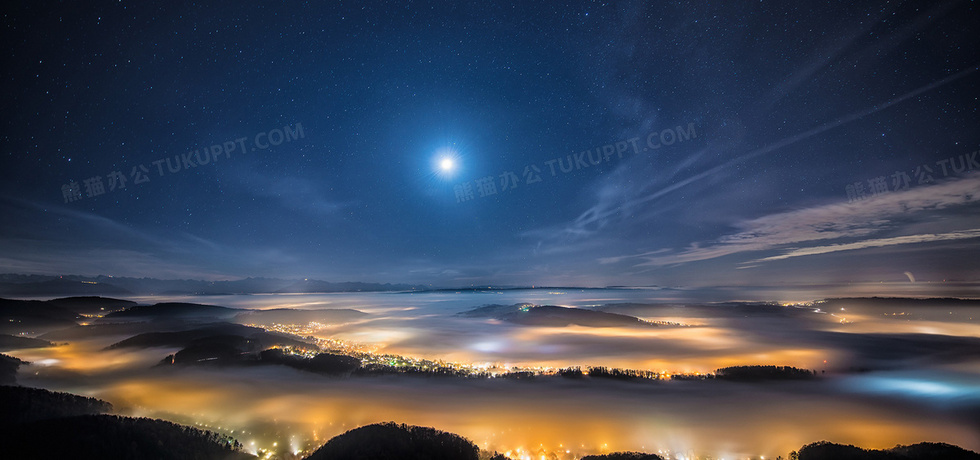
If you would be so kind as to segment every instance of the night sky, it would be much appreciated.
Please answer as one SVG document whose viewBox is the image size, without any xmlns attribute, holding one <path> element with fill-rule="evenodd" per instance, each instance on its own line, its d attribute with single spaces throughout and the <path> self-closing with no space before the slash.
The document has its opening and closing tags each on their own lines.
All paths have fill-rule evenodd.
<svg viewBox="0 0 980 460">
<path fill-rule="evenodd" d="M 2 13 L 2 117 L 0 121 L 0 272 L 212 279 L 263 277 L 422 283 L 440 286 L 499 285 L 773 285 L 971 281 L 980 280 L 980 170 L 978 10 L 974 2 L 720 2 L 536 2 L 451 4 L 447 2 L 287 2 L 273 6 L 233 2 L 120 2 L 6 3 Z"/>
</svg>

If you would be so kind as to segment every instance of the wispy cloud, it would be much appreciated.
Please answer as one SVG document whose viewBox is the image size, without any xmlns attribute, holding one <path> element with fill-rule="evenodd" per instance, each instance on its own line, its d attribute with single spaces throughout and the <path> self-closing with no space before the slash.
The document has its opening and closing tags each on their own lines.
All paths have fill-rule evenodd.
<svg viewBox="0 0 980 460">
<path fill-rule="evenodd" d="M 632 215 L 635 210 L 641 209 L 648 203 L 706 180 L 711 181 L 747 161 L 773 153 L 794 144 L 848 124 L 975 73 L 980 70 L 980 66 L 973 66 L 879 104 L 840 117 L 799 133 L 769 143 L 764 147 L 750 151 L 725 162 L 685 177 L 690 161 L 686 162 L 634 184 L 632 176 L 628 175 L 628 168 L 634 164 L 624 164 L 598 187 L 594 204 L 573 220 L 563 225 L 526 232 L 525 236 L 535 237 L 564 244 L 591 237 L 619 218 Z M 697 158 L 711 151 L 710 147 L 695 153 L 693 158 Z M 833 225 L 833 220 L 825 220 L 829 225 Z"/>
<path fill-rule="evenodd" d="M 665 253 L 672 251 L 666 247 L 661 249 L 655 250 L 633 255 L 608 257 L 600 258 L 599 261 L 600 264 L 608 264 L 617 263 L 627 259 L 648 257 Z"/>
<path fill-rule="evenodd" d="M 752 262 L 761 262 L 779 260 L 802 256 L 824 254 L 835 252 L 898 245 L 976 238 L 980 237 L 980 229 L 971 229 L 971 230 L 938 234 L 924 234 L 865 240 L 852 243 L 827 245 L 807 248 L 796 249 L 780 255 L 767 257 Z"/>
<path fill-rule="evenodd" d="M 679 252 L 660 250 L 600 259 L 600 263 L 613 263 L 634 260 L 637 266 L 665 266 L 707 260 L 735 254 L 772 250 L 786 250 L 782 254 L 751 260 L 752 264 L 802 256 L 857 249 L 978 237 L 975 229 L 963 229 L 949 232 L 927 233 L 883 237 L 877 236 L 886 233 L 901 233 L 922 220 L 923 214 L 949 210 L 980 201 L 980 176 L 974 175 L 965 178 L 931 186 L 914 188 L 904 192 L 893 192 L 873 199 L 851 203 L 829 204 L 769 215 L 740 222 L 736 226 L 742 230 L 706 243 L 694 243 Z M 859 240 L 805 247 L 798 246 L 843 239 Z"/>
</svg>

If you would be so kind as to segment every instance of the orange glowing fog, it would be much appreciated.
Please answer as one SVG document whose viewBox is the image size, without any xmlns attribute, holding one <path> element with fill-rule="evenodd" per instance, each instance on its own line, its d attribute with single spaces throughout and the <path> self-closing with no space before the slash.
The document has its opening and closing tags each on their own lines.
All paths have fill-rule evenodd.
<svg viewBox="0 0 980 460">
<path fill-rule="evenodd" d="M 79 341 L 47 349 L 20 350 L 10 354 L 35 363 L 20 370 L 19 383 L 101 398 L 112 403 L 120 414 L 162 418 L 231 433 L 251 451 L 272 450 L 285 457 L 307 453 L 335 435 L 364 424 L 387 421 L 429 426 L 463 435 L 485 449 L 511 453 L 513 458 L 553 452 L 558 458 L 575 458 L 590 453 L 628 450 L 693 452 L 720 457 L 736 455 L 784 456 L 807 443 L 824 440 L 876 448 L 934 440 L 980 450 L 976 430 L 950 418 L 933 418 L 929 409 L 840 390 L 832 381 L 752 384 L 715 381 L 669 382 L 566 381 L 558 377 L 540 377 L 531 381 L 444 379 L 405 376 L 332 378 L 279 367 L 241 368 L 161 368 L 153 366 L 175 349 L 102 350 L 120 337 Z M 687 326 L 650 328 L 518 327 L 483 321 L 459 334 L 454 328 L 471 327 L 465 320 L 434 315 L 439 320 L 409 319 L 416 309 L 381 305 L 368 320 L 322 327 L 317 336 L 357 342 L 381 352 L 448 361 L 548 368 L 595 365 L 668 372 L 708 372 L 726 366 L 764 364 L 831 369 L 850 358 L 850 351 L 831 346 L 813 347 L 762 340 L 739 329 L 741 323 L 703 318 L 669 318 Z M 980 325 L 931 321 L 899 323 L 879 315 L 854 313 L 843 325 L 837 316 L 822 315 L 810 325 L 816 329 L 851 332 L 910 331 L 980 337 Z M 961 365 L 958 369 L 975 373 L 976 366 Z M 339 301 L 330 307 L 353 307 Z"/>
</svg>

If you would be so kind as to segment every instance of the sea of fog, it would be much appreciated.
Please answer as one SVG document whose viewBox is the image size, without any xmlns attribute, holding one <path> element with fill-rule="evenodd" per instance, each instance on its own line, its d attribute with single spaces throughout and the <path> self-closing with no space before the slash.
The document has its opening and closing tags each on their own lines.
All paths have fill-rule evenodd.
<svg viewBox="0 0 980 460">
<path fill-rule="evenodd" d="M 13 355 L 35 363 L 21 369 L 20 384 L 99 397 L 113 403 L 118 412 L 195 424 L 233 434 L 252 451 L 271 450 L 283 457 L 299 456 L 338 434 L 360 425 L 388 420 L 433 427 L 466 436 L 484 448 L 519 456 L 574 458 L 590 453 L 630 450 L 671 452 L 674 457 L 695 454 L 719 458 L 786 455 L 804 444 L 824 440 L 876 448 L 927 441 L 945 442 L 980 451 L 980 358 L 980 317 L 967 308 L 938 312 L 939 305 L 890 306 L 885 309 L 854 304 L 830 313 L 810 304 L 786 305 L 769 314 L 745 314 L 726 305 L 696 308 L 704 299 L 694 300 L 683 293 L 633 289 L 572 290 L 538 289 L 472 292 L 298 294 L 158 297 L 131 298 L 143 304 L 177 301 L 253 309 L 355 309 L 368 315 L 346 324 L 323 324 L 312 335 L 372 346 L 380 352 L 452 362 L 536 367 L 603 366 L 673 372 L 706 372 L 733 365 L 785 365 L 817 370 L 821 379 L 801 382 L 653 381 L 569 380 L 551 376 L 527 381 L 458 379 L 403 376 L 332 378 L 279 367 L 245 368 L 204 366 L 175 369 L 154 366 L 173 349 L 103 350 L 105 346 L 124 337 L 95 337 L 54 348 L 16 351 Z M 660 327 L 545 327 L 520 325 L 488 318 L 465 318 L 456 314 L 484 305 L 518 303 L 582 308 L 618 305 L 609 310 L 671 325 Z"/>
</svg>

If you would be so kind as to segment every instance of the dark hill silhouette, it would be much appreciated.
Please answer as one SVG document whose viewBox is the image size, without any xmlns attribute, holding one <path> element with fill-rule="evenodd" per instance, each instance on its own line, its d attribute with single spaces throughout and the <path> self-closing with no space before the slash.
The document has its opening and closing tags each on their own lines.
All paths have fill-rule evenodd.
<svg viewBox="0 0 980 460">
<path fill-rule="evenodd" d="M 308 349 L 317 349 L 316 346 L 302 341 L 272 332 L 268 332 L 260 328 L 231 323 L 214 323 L 192 329 L 168 332 L 151 332 L 139 334 L 108 346 L 107 349 L 162 347 L 187 347 L 211 337 L 238 337 L 250 344 L 248 348 L 241 351 L 256 351 L 275 346 L 290 346 Z"/>
<path fill-rule="evenodd" d="M 349 376 L 361 367 L 361 360 L 354 357 L 329 353 L 320 353 L 311 358 L 305 358 L 284 353 L 282 349 L 269 349 L 261 352 L 258 357 L 258 364 L 283 365 L 310 372 L 328 375 L 342 375 Z"/>
<path fill-rule="evenodd" d="M 98 296 L 78 296 L 53 299 L 48 301 L 50 304 L 61 307 L 79 314 L 106 314 L 115 311 L 123 310 L 137 305 L 137 303 L 132 301 Z"/>
<path fill-rule="evenodd" d="M 597 327 L 654 326 L 633 316 L 586 309 L 572 308 L 556 306 L 537 306 L 529 304 L 515 304 L 513 305 L 488 305 L 459 313 L 458 316 L 478 318 L 492 318 L 517 324 L 533 326 L 561 327 L 573 325 Z"/>
<path fill-rule="evenodd" d="M 110 322 L 120 320 L 146 320 L 179 318 L 184 319 L 227 319 L 239 314 L 243 310 L 225 307 L 190 303 L 174 303 L 169 302 L 152 305 L 141 305 L 128 308 L 122 311 L 114 312 L 104 316 L 102 322 Z"/>
<path fill-rule="evenodd" d="M 980 454 L 951 445 L 942 443 L 930 443 L 926 442 L 907 446 L 898 446 L 885 450 L 868 450 L 849 445 L 843 445 L 822 441 L 804 446 L 798 453 L 798 460 L 976 460 L 980 459 Z"/>
<path fill-rule="evenodd" d="M 936 298 L 917 299 L 903 298 L 872 297 L 870 298 L 835 298 L 814 302 L 813 306 L 825 312 L 835 312 L 843 309 L 851 314 L 883 316 L 901 321 L 912 320 L 970 322 L 975 324 L 980 323 L 980 317 L 976 313 L 980 303 L 980 299 Z"/>
<path fill-rule="evenodd" d="M 308 457 L 307 460 L 386 460 L 391 459 L 414 460 L 477 460 L 479 450 L 472 442 L 460 436 L 431 428 L 396 424 L 392 422 L 388 422 L 360 427 L 333 438 Z"/>
<path fill-rule="evenodd" d="M 0 333 L 14 335 L 19 335 L 23 333 L 36 334 L 52 330 L 74 326 L 81 317 L 76 313 L 70 310 L 45 301 L 31 300 L 0 299 Z"/>
<path fill-rule="evenodd" d="M 234 440 L 218 434 L 159 420 L 104 415 L 113 409 L 109 403 L 97 399 L 41 389 L 15 386 L 0 386 L 0 442 L 3 458 L 58 459 L 194 459 L 235 460 L 256 458 L 235 449 L 242 447 Z"/>
<path fill-rule="evenodd" d="M 285 352 L 279 348 L 262 349 L 256 346 L 256 342 L 240 336 L 228 335 L 215 335 L 196 340 L 176 353 L 168 356 L 159 363 L 160 366 L 177 365 L 236 365 L 247 366 L 280 365 L 323 375 L 348 377 L 361 368 L 361 360 L 355 357 L 329 353 L 319 353 L 310 358 Z"/>
<path fill-rule="evenodd" d="M 61 320 L 73 322 L 80 316 L 69 309 L 59 306 L 48 301 L 32 300 L 0 299 L 0 315 L 13 317 L 22 316 L 27 317 L 34 316 Z"/>
<path fill-rule="evenodd" d="M 934 306 L 945 307 L 952 306 L 975 307 L 980 307 L 980 299 L 940 298 L 913 298 L 891 297 L 859 297 L 857 298 L 829 298 L 817 303 L 817 306 L 838 307 L 853 304 L 895 307 L 893 306 Z"/>
<path fill-rule="evenodd" d="M 216 361 L 220 363 L 224 363 L 236 360 L 244 353 L 253 352 L 259 349 L 256 341 L 237 335 L 212 335 L 195 340 L 170 357 L 170 364 L 188 364 L 206 361 Z"/>
<path fill-rule="evenodd" d="M 70 341 L 90 339 L 95 337 L 118 336 L 131 337 L 142 333 L 155 332 L 171 332 L 187 330 L 202 327 L 201 322 L 190 322 L 179 319 L 155 320 L 151 322 L 121 322 L 115 323 L 80 325 L 56 330 L 41 334 L 36 338 L 52 341 Z"/>
<path fill-rule="evenodd" d="M 0 354 L 0 385 L 10 385 L 16 383 L 16 375 L 19 367 L 27 362 L 11 356 L 3 354 Z M 0 411 L 0 413 L 5 413 L 4 411 Z"/>
<path fill-rule="evenodd" d="M 240 445 L 236 441 L 216 433 L 161 420 L 123 417 L 111 415 L 83 415 L 28 423 L 7 430 L 3 439 L 4 455 L 9 458 L 54 459 L 94 459 L 223 460 L 255 459 L 252 455 L 236 450 Z"/>
<path fill-rule="evenodd" d="M 20 336 L 15 336 L 4 334 L 0 334 L 0 351 L 5 351 L 30 348 L 43 348 L 55 345 L 48 341 L 40 339 Z"/>
<path fill-rule="evenodd" d="M 759 365 L 757 366 L 736 366 L 721 368 L 715 371 L 715 378 L 727 380 L 740 381 L 786 380 L 804 380 L 816 378 L 816 372 L 809 370 L 786 366 L 767 366 Z"/>
<path fill-rule="evenodd" d="M 111 404 L 101 400 L 60 392 L 49 391 L 44 389 L 15 386 L 0 386 L 0 413 L 5 414 L 0 420 L 0 426 L 8 426 L 16 424 L 63 417 L 106 413 L 112 410 Z"/>
</svg>

